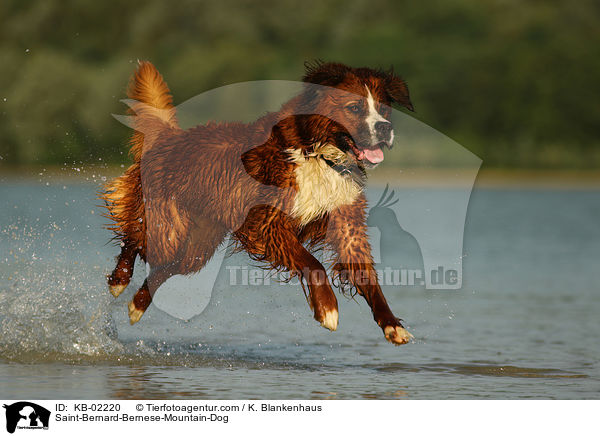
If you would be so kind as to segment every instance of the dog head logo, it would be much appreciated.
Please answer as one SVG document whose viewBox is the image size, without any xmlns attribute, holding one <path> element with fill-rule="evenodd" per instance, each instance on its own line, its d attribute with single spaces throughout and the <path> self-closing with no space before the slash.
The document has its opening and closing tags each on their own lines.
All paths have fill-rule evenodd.
<svg viewBox="0 0 600 436">
<path fill-rule="evenodd" d="M 22 401 L 24 402 L 17 402 L 10 405 L 2 405 L 6 410 L 6 428 L 9 433 L 14 433 L 17 428 L 22 429 L 48 429 L 50 416 L 51 412 L 45 408 L 34 403 Z"/>
</svg>

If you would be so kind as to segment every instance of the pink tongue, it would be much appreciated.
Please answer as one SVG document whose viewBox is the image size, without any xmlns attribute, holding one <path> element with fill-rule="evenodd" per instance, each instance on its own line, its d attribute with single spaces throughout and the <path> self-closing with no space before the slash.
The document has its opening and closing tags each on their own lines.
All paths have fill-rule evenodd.
<svg viewBox="0 0 600 436">
<path fill-rule="evenodd" d="M 383 161 L 384 160 L 384 156 L 383 151 L 379 148 L 373 150 L 369 149 L 364 149 L 364 154 L 367 160 L 368 160 L 372 163 L 378 163 Z"/>
</svg>

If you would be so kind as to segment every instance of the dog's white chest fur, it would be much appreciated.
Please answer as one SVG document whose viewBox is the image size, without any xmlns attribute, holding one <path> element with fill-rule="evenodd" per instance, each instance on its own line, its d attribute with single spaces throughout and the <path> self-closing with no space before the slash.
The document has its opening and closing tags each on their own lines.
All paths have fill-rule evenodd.
<svg viewBox="0 0 600 436">
<path fill-rule="evenodd" d="M 300 150 L 288 150 L 292 161 L 296 163 L 295 173 L 298 189 L 291 215 L 300 220 L 301 225 L 305 225 L 314 220 L 319 218 L 343 205 L 352 204 L 358 197 L 362 191 L 361 187 L 349 177 L 344 177 L 330 167 L 323 159 L 315 157 L 306 158 Z"/>
</svg>

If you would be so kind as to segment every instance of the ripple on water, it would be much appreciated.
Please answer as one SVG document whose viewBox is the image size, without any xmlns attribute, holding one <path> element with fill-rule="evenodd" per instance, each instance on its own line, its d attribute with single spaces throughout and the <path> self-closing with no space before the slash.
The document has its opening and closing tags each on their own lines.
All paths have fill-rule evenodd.
<svg viewBox="0 0 600 436">
<path fill-rule="evenodd" d="M 521 367 L 510 365 L 487 364 L 479 363 L 475 364 L 463 363 L 436 363 L 434 364 L 420 364 L 416 365 L 400 364 L 394 364 L 379 366 L 374 366 L 370 365 L 370 367 L 382 372 L 430 372 L 468 375 L 475 376 L 512 377 L 525 378 L 587 378 L 589 375 L 552 368 L 539 368 Z"/>
</svg>

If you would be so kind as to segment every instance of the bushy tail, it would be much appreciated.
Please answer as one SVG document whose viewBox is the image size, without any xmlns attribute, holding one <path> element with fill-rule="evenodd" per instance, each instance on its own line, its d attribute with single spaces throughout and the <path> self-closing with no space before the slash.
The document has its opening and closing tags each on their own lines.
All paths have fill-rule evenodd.
<svg viewBox="0 0 600 436">
<path fill-rule="evenodd" d="M 152 147 L 158 134 L 166 129 L 179 129 L 169 88 L 161 75 L 151 62 L 143 61 L 138 61 L 139 64 L 130 82 L 127 93 L 129 100 L 124 101 L 130 106 L 130 114 L 131 126 L 136 130 L 129 141 L 130 147 L 130 153 L 134 162 L 123 175 L 106 184 L 100 196 L 104 201 L 109 212 L 104 215 L 114 222 L 109 227 L 115 234 L 115 238 L 121 241 L 121 245 L 134 246 L 139 255 L 145 260 L 146 246 L 146 227 L 140 168 L 140 163 L 143 153 Z"/>
<path fill-rule="evenodd" d="M 125 101 L 130 107 L 130 113 L 135 114 L 131 119 L 135 132 L 130 141 L 130 152 L 135 162 L 140 162 L 142 151 L 151 147 L 154 141 L 155 134 L 165 129 L 179 129 L 170 91 L 162 76 L 151 62 L 145 61 L 138 61 L 139 65 L 130 81 L 127 93 L 129 100 Z"/>
</svg>

